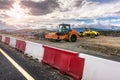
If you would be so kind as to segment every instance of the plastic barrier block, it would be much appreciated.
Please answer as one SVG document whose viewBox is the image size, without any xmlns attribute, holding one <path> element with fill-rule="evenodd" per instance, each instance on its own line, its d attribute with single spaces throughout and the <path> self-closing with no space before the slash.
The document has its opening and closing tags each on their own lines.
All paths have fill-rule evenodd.
<svg viewBox="0 0 120 80">
<path fill-rule="evenodd" d="M 2 36 L 0 34 L 0 41 L 2 41 Z"/>
<path fill-rule="evenodd" d="M 20 42 L 19 40 L 16 40 L 16 44 L 15 47 L 18 51 L 19 50 L 19 46 Z"/>
<path fill-rule="evenodd" d="M 20 41 L 20 48 L 19 46 L 20 50 L 20 51 L 25 52 L 26 44 L 26 42 L 24 41 Z"/>
<path fill-rule="evenodd" d="M 57 53 L 55 57 L 54 67 L 58 68 L 62 73 L 66 73 L 69 69 L 69 67 L 72 57 L 76 57 L 74 56 L 78 57 L 78 54 L 71 52 L 61 50 L 57 50 L 56 48 Z"/>
<path fill-rule="evenodd" d="M 44 54 L 42 62 L 45 63 L 49 64 L 49 65 L 53 66 L 54 62 L 55 54 L 56 56 L 56 51 L 52 48 L 46 46 L 42 46 L 44 47 Z"/>
<path fill-rule="evenodd" d="M 60 65 L 62 57 L 62 55 L 61 51 L 57 50 L 56 49 L 56 54 L 54 59 L 54 63 L 53 67 L 58 68 L 56 69 L 60 69 Z"/>
<path fill-rule="evenodd" d="M 15 48 L 16 43 L 16 39 L 12 37 L 10 37 L 10 45 L 9 43 L 10 46 Z"/>
<path fill-rule="evenodd" d="M 7 44 L 7 46 L 10 42 L 10 38 L 9 37 L 5 37 L 5 44 Z"/>
<path fill-rule="evenodd" d="M 59 72 L 65 73 L 69 70 L 69 66 L 71 61 L 71 58 L 76 56 L 77 57 L 78 57 L 78 53 L 74 52 L 73 52 L 62 50 L 59 49 L 46 46 L 42 46 L 44 47 L 44 54 L 42 62 L 46 63 L 50 65 L 55 68 L 59 69 L 61 71 Z"/>
<path fill-rule="evenodd" d="M 26 46 L 26 42 L 25 41 L 17 40 L 16 39 L 16 44 L 15 48 L 20 51 L 23 52 L 25 51 Z"/>
<path fill-rule="evenodd" d="M 83 74 L 84 64 L 84 59 L 82 58 L 76 57 L 72 57 L 69 68 L 69 71 L 66 73 L 74 78 L 74 80 L 81 80 Z"/>
<path fill-rule="evenodd" d="M 6 36 L 2 35 L 2 42 L 6 43 L 5 42 L 5 37 Z"/>
<path fill-rule="evenodd" d="M 43 60 L 44 51 L 43 44 L 36 43 L 28 41 L 26 41 L 26 45 L 25 54 L 28 54 L 28 56 L 32 56 L 33 58 L 34 59 L 38 59 L 41 63 L 42 58 Z"/>
</svg>

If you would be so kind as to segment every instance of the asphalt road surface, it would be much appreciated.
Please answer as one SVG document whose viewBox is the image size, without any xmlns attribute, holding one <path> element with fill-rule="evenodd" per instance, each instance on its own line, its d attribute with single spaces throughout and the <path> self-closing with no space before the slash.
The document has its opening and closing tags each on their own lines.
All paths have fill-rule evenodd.
<svg viewBox="0 0 120 80">
<path fill-rule="evenodd" d="M 0 80 L 69 80 L 71 79 L 67 76 L 60 74 L 59 71 L 52 68 L 47 65 L 44 65 L 39 62 L 38 63 L 35 59 L 34 61 L 31 57 L 28 57 L 22 53 L 19 52 L 9 46 L 4 44 L 5 43 L 0 43 Z"/>
<path fill-rule="evenodd" d="M 0 80 L 14 80 L 18 79 L 22 80 L 26 80 L 24 76 L 22 76 L 18 70 L 4 57 L 0 51 Z"/>
</svg>

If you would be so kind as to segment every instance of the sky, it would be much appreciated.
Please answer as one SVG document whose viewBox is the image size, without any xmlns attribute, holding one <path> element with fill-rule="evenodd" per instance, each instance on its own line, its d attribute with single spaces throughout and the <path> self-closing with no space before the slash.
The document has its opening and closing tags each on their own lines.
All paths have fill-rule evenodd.
<svg viewBox="0 0 120 80">
<path fill-rule="evenodd" d="M 76 25 L 76 26 L 81 25 L 88 25 L 93 24 L 93 25 L 97 24 L 108 25 L 120 26 L 120 0 L 0 0 L 0 22 L 3 23 L 14 26 L 14 27 L 19 28 L 23 28 L 23 26 L 29 28 L 34 28 L 38 27 L 42 25 L 44 28 L 47 24 L 48 26 L 53 25 L 57 25 L 61 23 L 68 23 Z"/>
</svg>

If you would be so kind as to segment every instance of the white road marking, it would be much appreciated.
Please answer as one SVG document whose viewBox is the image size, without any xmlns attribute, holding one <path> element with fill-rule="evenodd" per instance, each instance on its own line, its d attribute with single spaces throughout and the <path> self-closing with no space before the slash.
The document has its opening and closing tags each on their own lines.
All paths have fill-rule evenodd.
<svg viewBox="0 0 120 80">
<path fill-rule="evenodd" d="M 8 59 L 19 72 L 28 80 L 36 80 L 28 73 L 17 63 L 9 56 L 8 57 L 7 53 L 5 53 L 0 47 L 0 52 Z"/>
</svg>

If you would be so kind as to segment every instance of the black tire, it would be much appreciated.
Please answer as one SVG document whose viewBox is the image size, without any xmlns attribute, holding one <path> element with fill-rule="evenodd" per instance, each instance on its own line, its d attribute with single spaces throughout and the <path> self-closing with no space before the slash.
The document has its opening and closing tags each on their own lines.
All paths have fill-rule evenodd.
<svg viewBox="0 0 120 80">
<path fill-rule="evenodd" d="M 81 37 L 83 37 L 83 32 L 80 32 L 79 35 Z"/>
<path fill-rule="evenodd" d="M 99 33 L 97 33 L 97 36 L 99 36 Z"/>
<path fill-rule="evenodd" d="M 74 35 L 70 35 L 69 37 L 69 41 L 72 42 L 76 42 L 77 39 L 76 35 L 72 34 Z"/>
<path fill-rule="evenodd" d="M 95 34 L 90 34 L 90 38 L 94 38 L 95 36 Z"/>
<path fill-rule="evenodd" d="M 56 42 L 60 42 L 62 40 L 55 40 Z"/>
</svg>

